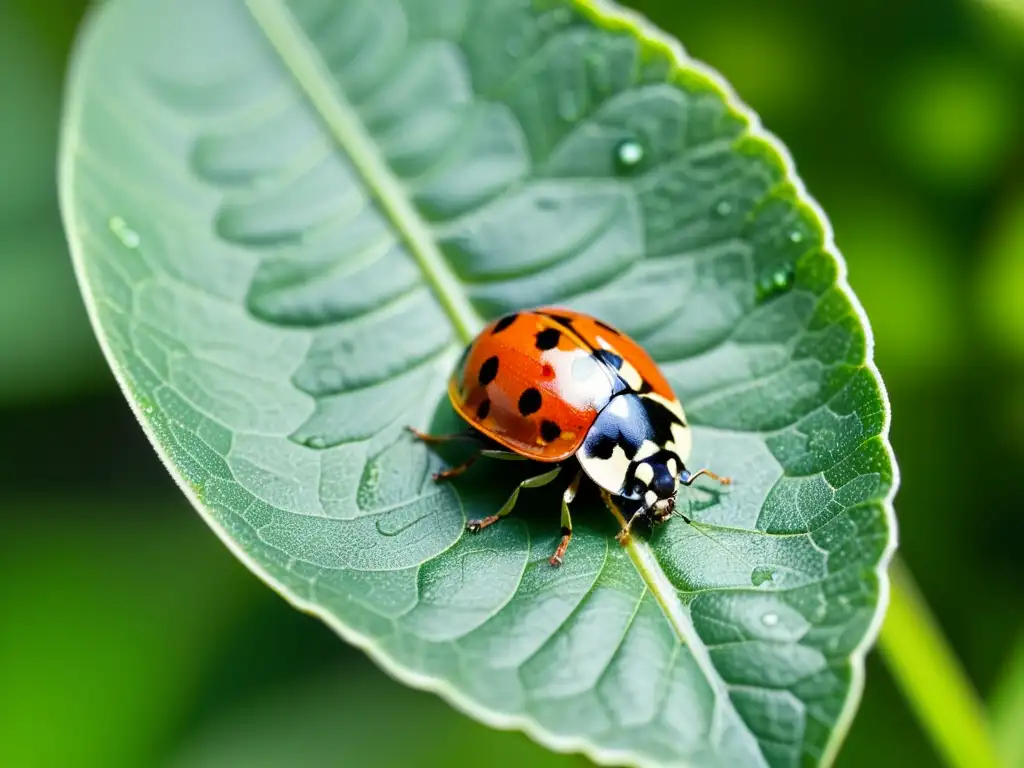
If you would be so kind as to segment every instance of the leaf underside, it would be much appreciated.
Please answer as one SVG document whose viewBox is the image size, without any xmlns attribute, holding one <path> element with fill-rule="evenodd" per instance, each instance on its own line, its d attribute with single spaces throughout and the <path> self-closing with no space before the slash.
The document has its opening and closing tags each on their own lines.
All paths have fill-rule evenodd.
<svg viewBox="0 0 1024 768">
<path fill-rule="evenodd" d="M 734 766 L 815 764 L 832 756 L 857 704 L 865 645 L 874 638 L 893 533 L 888 501 L 894 481 L 884 394 L 870 360 L 870 343 L 823 224 L 779 153 L 719 82 L 641 22 L 592 3 L 448 0 L 252 0 L 247 4 L 184 0 L 110 0 L 94 15 L 75 54 L 62 147 L 62 205 L 83 293 L 107 356 L 154 444 L 205 519 L 246 564 L 301 608 L 314 612 L 403 681 L 434 690 L 485 723 L 524 729 L 553 748 L 582 750 L 600 762 Z M 685 490 L 682 505 L 695 524 L 672 520 L 626 551 L 614 542 L 615 523 L 592 493 L 574 505 L 575 536 L 561 570 L 546 563 L 558 538 L 558 488 L 524 491 L 516 515 L 476 536 L 464 533 L 465 520 L 495 511 L 526 468 L 495 461 L 446 486 L 430 481 L 443 460 L 409 438 L 405 424 L 442 429 L 454 425 L 444 386 L 457 353 L 483 321 L 507 310 L 542 303 L 562 303 L 623 327 L 658 359 L 696 427 L 691 467 L 708 466 L 735 479 L 727 491 L 710 484 Z"/>
</svg>

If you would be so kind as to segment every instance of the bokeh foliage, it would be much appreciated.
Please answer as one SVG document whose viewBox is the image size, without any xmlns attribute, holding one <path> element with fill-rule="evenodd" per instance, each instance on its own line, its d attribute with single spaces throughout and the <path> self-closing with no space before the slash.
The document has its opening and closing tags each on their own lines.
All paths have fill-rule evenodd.
<svg viewBox="0 0 1024 768">
<path fill-rule="evenodd" d="M 306 702 L 322 711 L 334 697 L 341 713 L 354 697 L 372 697 L 372 712 L 392 712 L 396 724 L 419 717 L 499 755 L 509 751 L 510 766 L 542 752 L 517 735 L 492 733 L 381 676 L 315 621 L 298 615 L 242 571 L 179 498 L 105 372 L 76 293 L 55 210 L 54 157 L 62 72 L 83 3 L 7 0 L 0 9 L 0 402 L 5 428 L 0 444 L 1 606 L 0 681 L 17 717 L 1 717 L 0 764 L 109 766 L 169 763 L 195 750 L 226 750 L 252 699 L 296 711 Z M 832 218 L 855 288 L 873 321 L 879 362 L 897 415 L 891 436 L 904 474 L 900 496 L 901 548 L 971 676 L 986 697 L 998 689 L 1023 631 L 1019 597 L 1024 520 L 1017 512 L 1024 485 L 1018 470 L 1024 456 L 1024 325 L 1016 286 L 1022 286 L 1024 211 L 1024 30 L 993 16 L 988 3 L 911 0 L 823 3 L 795 0 L 771 4 L 748 1 L 638 0 L 632 4 L 679 38 L 693 55 L 718 67 L 793 152 L 800 172 Z M 937 760 L 880 663 L 871 657 L 865 699 L 838 764 L 868 765 L 883 753 L 890 764 L 933 765 Z M 360 684 L 306 694 L 304 681 L 334 675 Z M 551 756 L 547 764 L 584 765 L 578 758 Z M 342 753 L 327 739 L 322 754 Z"/>
</svg>

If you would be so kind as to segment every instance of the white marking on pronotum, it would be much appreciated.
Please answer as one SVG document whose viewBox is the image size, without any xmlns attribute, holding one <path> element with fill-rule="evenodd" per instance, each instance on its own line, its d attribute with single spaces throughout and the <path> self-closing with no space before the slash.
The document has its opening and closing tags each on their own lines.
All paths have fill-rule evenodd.
<svg viewBox="0 0 1024 768">
<path fill-rule="evenodd" d="M 689 456 L 692 449 L 692 431 L 688 428 L 674 422 L 671 426 L 671 431 L 673 438 L 673 446 L 672 450 L 678 455 L 681 461 L 685 462 Z"/>
<path fill-rule="evenodd" d="M 662 405 L 681 420 L 685 423 L 685 416 L 681 404 L 678 399 L 669 399 L 653 392 L 648 392 L 640 396 L 649 399 Z"/>
<path fill-rule="evenodd" d="M 659 452 L 663 447 L 649 440 L 645 440 L 637 450 L 633 459 L 635 462 L 639 462 Z"/>
<path fill-rule="evenodd" d="M 586 473 L 596 484 L 614 494 L 620 495 L 623 490 L 622 484 L 628 472 L 630 461 L 621 446 L 615 445 L 610 458 L 606 459 L 597 458 L 582 451 L 576 455 L 580 463 Z"/>
</svg>

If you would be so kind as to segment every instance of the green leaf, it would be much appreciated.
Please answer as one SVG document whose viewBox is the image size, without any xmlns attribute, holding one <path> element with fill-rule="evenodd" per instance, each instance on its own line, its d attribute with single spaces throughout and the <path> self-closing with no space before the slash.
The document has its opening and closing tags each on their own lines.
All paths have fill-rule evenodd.
<svg viewBox="0 0 1024 768">
<path fill-rule="evenodd" d="M 497 727 L 522 729 L 553 749 L 583 751 L 600 762 L 797 766 L 831 759 L 860 698 L 863 654 L 877 632 L 895 531 L 890 506 L 896 471 L 886 440 L 888 413 L 863 316 L 850 293 L 824 217 L 805 196 L 785 154 L 714 73 L 686 58 L 675 43 L 621 10 L 588 2 L 377 0 L 211 3 L 204 0 L 112 0 L 93 16 L 74 57 L 62 147 L 62 202 L 78 275 L 104 350 L 153 443 L 198 510 L 240 559 L 299 608 L 316 614 L 394 675 Z M 694 460 L 735 478 L 728 492 L 706 484 L 684 494 L 694 526 L 675 519 L 625 550 L 615 543 L 616 523 L 591 493 L 573 507 L 577 531 L 561 570 L 547 565 L 559 533 L 558 488 L 528 490 L 516 515 L 476 536 L 464 533 L 465 520 L 497 510 L 526 466 L 495 461 L 448 485 L 430 481 L 442 460 L 409 437 L 403 426 L 452 426 L 444 385 L 462 347 L 486 317 L 539 302 L 562 302 L 624 327 L 662 363 L 696 426 Z"/>
</svg>

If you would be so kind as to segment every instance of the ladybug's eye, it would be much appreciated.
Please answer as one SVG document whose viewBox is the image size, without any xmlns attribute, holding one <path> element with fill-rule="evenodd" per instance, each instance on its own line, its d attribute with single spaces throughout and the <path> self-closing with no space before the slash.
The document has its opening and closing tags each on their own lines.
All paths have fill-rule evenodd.
<svg viewBox="0 0 1024 768">
<path fill-rule="evenodd" d="M 647 486 L 639 480 L 634 480 L 629 489 L 629 495 L 632 497 L 639 497 L 643 495 L 647 489 Z"/>
</svg>

